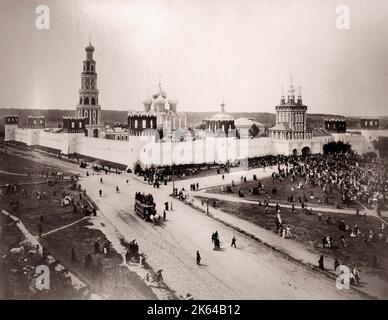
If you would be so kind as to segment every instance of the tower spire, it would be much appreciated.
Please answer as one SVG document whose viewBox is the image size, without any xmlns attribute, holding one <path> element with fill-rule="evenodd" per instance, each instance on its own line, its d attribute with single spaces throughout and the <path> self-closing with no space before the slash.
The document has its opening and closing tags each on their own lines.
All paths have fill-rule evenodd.
<svg viewBox="0 0 388 320">
<path fill-rule="evenodd" d="M 161 76 L 159 73 L 158 78 L 158 83 L 159 91 L 161 92 L 162 91 Z"/>
<path fill-rule="evenodd" d="M 294 104 L 295 98 L 295 89 L 293 85 L 293 78 L 291 74 L 290 76 L 290 88 L 288 92 L 288 103 Z"/>
<path fill-rule="evenodd" d="M 284 87 L 285 86 L 281 86 L 281 95 L 280 104 L 283 105 L 285 104 L 284 88 Z"/>
<path fill-rule="evenodd" d="M 299 86 L 298 89 L 298 93 L 297 104 L 303 105 L 302 104 L 302 95 L 301 88 L 303 87 Z"/>
</svg>

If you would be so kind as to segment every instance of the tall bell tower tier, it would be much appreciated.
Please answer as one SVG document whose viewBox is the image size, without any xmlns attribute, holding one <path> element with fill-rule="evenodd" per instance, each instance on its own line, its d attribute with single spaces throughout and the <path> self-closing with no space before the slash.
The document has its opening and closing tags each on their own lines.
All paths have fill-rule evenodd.
<svg viewBox="0 0 388 320">
<path fill-rule="evenodd" d="M 101 107 L 98 100 L 97 78 L 96 67 L 96 63 L 93 57 L 94 48 L 89 41 L 89 45 L 85 48 L 86 54 L 86 60 L 83 61 L 83 71 L 81 74 L 81 88 L 79 91 L 79 103 L 76 108 L 76 118 L 85 118 L 85 135 L 98 138 L 103 127 L 101 120 Z"/>
<path fill-rule="evenodd" d="M 273 139 L 287 140 L 291 140 L 312 139 L 312 131 L 307 129 L 307 118 L 306 116 L 307 106 L 303 105 L 302 98 L 301 87 L 299 87 L 299 92 L 295 100 L 295 89 L 292 83 L 292 77 L 290 83 L 290 88 L 288 92 L 288 100 L 286 101 L 282 88 L 282 95 L 280 101 L 280 105 L 276 105 L 276 122 L 275 126 L 269 129 L 269 137 Z"/>
</svg>

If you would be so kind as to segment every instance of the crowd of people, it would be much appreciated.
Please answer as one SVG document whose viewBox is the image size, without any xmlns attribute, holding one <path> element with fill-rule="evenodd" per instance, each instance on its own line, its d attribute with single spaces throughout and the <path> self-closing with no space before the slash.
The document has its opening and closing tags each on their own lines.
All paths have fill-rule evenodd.
<svg viewBox="0 0 388 320">
<path fill-rule="evenodd" d="M 385 205 L 385 197 L 388 191 L 388 168 L 383 160 L 371 162 L 361 156 L 349 152 L 344 154 L 323 155 L 319 154 L 302 157 L 288 156 L 279 156 L 279 160 L 277 166 L 277 172 L 272 173 L 273 180 L 278 179 L 282 179 L 292 181 L 302 178 L 305 186 L 319 186 L 326 195 L 323 201 L 327 204 L 329 195 L 331 195 L 335 189 L 341 196 L 342 201 L 345 205 L 349 205 L 355 201 L 359 201 L 366 205 L 372 205 L 377 209 L 382 209 Z M 304 196 L 303 199 L 298 199 L 299 202 L 306 202 L 308 197 Z M 300 181 L 296 188 L 304 187 Z M 311 192 L 309 196 L 313 199 L 315 195 Z M 294 200 L 290 197 L 289 202 Z"/>
<path fill-rule="evenodd" d="M 135 195 L 135 200 L 140 201 L 140 203 L 147 205 L 154 205 L 154 199 L 152 194 L 147 194 L 140 192 L 136 192 Z"/>
<path fill-rule="evenodd" d="M 136 175 L 143 176 L 144 180 L 150 184 L 154 185 L 154 187 L 159 187 L 161 184 L 168 185 L 166 184 L 174 179 L 181 179 L 181 178 L 194 176 L 205 170 L 216 170 L 217 174 L 224 173 L 228 173 L 230 170 L 231 163 L 227 162 L 226 164 L 219 164 L 215 163 L 207 164 L 206 163 L 200 164 L 187 164 L 167 166 L 153 166 L 144 168 L 138 167 L 134 170 Z"/>
</svg>

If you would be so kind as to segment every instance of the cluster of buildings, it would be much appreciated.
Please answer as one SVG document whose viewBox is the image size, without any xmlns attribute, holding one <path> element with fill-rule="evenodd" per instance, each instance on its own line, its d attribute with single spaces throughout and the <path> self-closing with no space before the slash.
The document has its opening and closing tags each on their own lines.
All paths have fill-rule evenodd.
<svg viewBox="0 0 388 320">
<path fill-rule="evenodd" d="M 186 114 L 177 110 L 178 101 L 170 99 L 159 83 L 159 90 L 148 99 L 144 101 L 142 110 L 128 112 L 125 126 L 105 128 L 101 121 L 101 109 L 97 84 L 96 62 L 93 58 L 94 47 L 90 43 L 86 48 L 86 58 L 83 62 L 83 69 L 81 73 L 81 87 L 79 91 L 79 98 L 74 117 L 64 117 L 61 128 L 46 128 L 45 117 L 28 117 L 27 127 L 19 127 L 19 118 L 15 115 L 5 116 L 5 140 L 21 142 L 30 146 L 35 145 L 57 150 L 63 154 L 77 154 L 125 165 L 131 168 L 138 166 L 223 162 L 267 155 L 322 153 L 324 144 L 333 141 L 349 142 L 357 153 L 371 151 L 372 141 L 380 135 L 387 135 L 385 131 L 379 130 L 379 119 L 361 119 L 361 130 L 347 130 L 345 119 L 327 119 L 321 128 L 308 128 L 307 106 L 303 104 L 303 98 L 300 86 L 297 95 L 292 80 L 286 97 L 282 92 L 279 104 L 275 106 L 276 114 L 276 124 L 267 130 L 263 124 L 247 118 L 236 119 L 225 110 L 225 103 L 221 103 L 220 112 L 205 120 L 205 129 L 196 129 L 188 128 Z"/>
</svg>

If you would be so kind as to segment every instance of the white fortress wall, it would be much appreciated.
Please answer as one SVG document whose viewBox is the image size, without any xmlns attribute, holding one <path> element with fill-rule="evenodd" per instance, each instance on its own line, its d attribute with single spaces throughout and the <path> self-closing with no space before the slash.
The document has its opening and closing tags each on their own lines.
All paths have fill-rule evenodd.
<svg viewBox="0 0 388 320">
<path fill-rule="evenodd" d="M 125 165 L 129 164 L 128 163 L 129 145 L 128 141 L 124 141 L 104 139 L 82 136 L 78 141 L 74 152 L 87 156 L 99 159 L 113 162 Z"/>
<path fill-rule="evenodd" d="M 248 147 L 248 154 L 249 158 L 251 158 L 274 154 L 274 152 L 273 143 L 271 139 L 267 137 L 258 137 L 260 138 L 246 139 L 240 139 L 240 144 L 241 146 L 241 142 L 245 147 L 245 144 L 248 144 L 247 149 Z M 243 148 L 243 146 L 240 147 Z"/>
<path fill-rule="evenodd" d="M 354 151 L 358 153 L 358 154 L 362 154 L 367 152 L 370 151 L 374 151 L 372 144 L 368 141 L 366 137 L 362 135 L 353 133 L 332 133 L 333 139 L 335 142 L 341 141 L 345 143 L 349 143 Z"/>
<path fill-rule="evenodd" d="M 273 145 L 273 155 L 286 154 L 284 155 L 290 154 L 290 145 L 291 141 L 289 140 L 274 140 L 272 141 Z M 291 154 L 292 152 L 293 148 L 292 150 L 291 148 Z"/>
<path fill-rule="evenodd" d="M 388 137 L 388 129 L 360 129 L 362 130 L 354 129 L 350 129 L 346 131 L 354 136 L 357 136 L 356 132 L 357 133 L 363 137 L 364 137 L 364 144 L 365 144 L 364 148 L 364 152 L 375 151 L 373 144 L 372 144 L 374 140 L 378 140 L 378 137 Z M 351 138 L 354 139 L 356 138 Z"/>
<path fill-rule="evenodd" d="M 388 130 L 362 130 L 364 134 L 348 133 L 334 133 L 330 136 L 315 137 L 311 139 L 301 140 L 279 140 L 266 137 L 254 138 L 214 137 L 198 138 L 192 141 L 188 140 L 180 142 L 156 142 L 155 135 L 137 136 L 129 136 L 127 141 L 113 140 L 87 137 L 82 133 L 57 133 L 47 132 L 42 129 L 22 129 L 13 125 L 5 127 L 7 140 L 14 140 L 30 145 L 39 145 L 60 150 L 65 154 L 77 153 L 99 159 L 127 165 L 132 168 L 139 162 L 144 166 L 159 165 L 206 163 L 233 161 L 237 159 L 243 159 L 267 155 L 292 154 L 295 148 L 300 155 L 304 147 L 309 147 L 311 153 L 322 153 L 324 143 L 332 141 L 339 141 L 348 142 L 357 153 L 361 154 L 373 150 L 371 142 L 379 136 L 388 136 Z"/>
<path fill-rule="evenodd" d="M 193 141 L 194 148 L 193 159 L 193 163 L 198 164 L 207 162 L 206 161 L 206 147 L 205 140 L 203 139 L 198 139 Z"/>
<path fill-rule="evenodd" d="M 69 152 L 69 147 L 68 134 L 64 133 L 54 133 L 50 132 L 40 131 L 39 134 L 39 145 L 42 146 L 60 150 L 63 154 L 68 154 L 72 152 Z"/>
<path fill-rule="evenodd" d="M 161 163 L 161 149 L 156 145 L 160 144 L 155 142 L 155 136 L 136 136 L 134 137 L 130 137 L 129 141 L 130 143 L 130 152 L 129 167 L 135 163 L 140 162 L 143 166 L 147 166 L 158 165 Z"/>
<path fill-rule="evenodd" d="M 26 144 L 26 145 L 30 146 L 34 144 L 34 142 L 38 142 L 37 139 L 33 139 L 33 137 L 37 135 L 36 130 L 24 128 L 19 128 L 15 129 L 15 141 L 21 142 Z"/>
<path fill-rule="evenodd" d="M 173 142 L 171 143 L 172 153 L 171 152 L 172 159 L 172 163 L 175 164 L 192 164 L 194 160 L 193 155 L 194 151 L 194 147 L 195 145 L 191 139 L 189 139 L 189 140 L 181 142 Z M 163 149 L 165 147 L 166 143 L 170 145 L 170 142 L 163 142 L 165 143 L 161 143 Z M 163 160 L 163 164 L 165 164 L 164 162 Z"/>
</svg>

